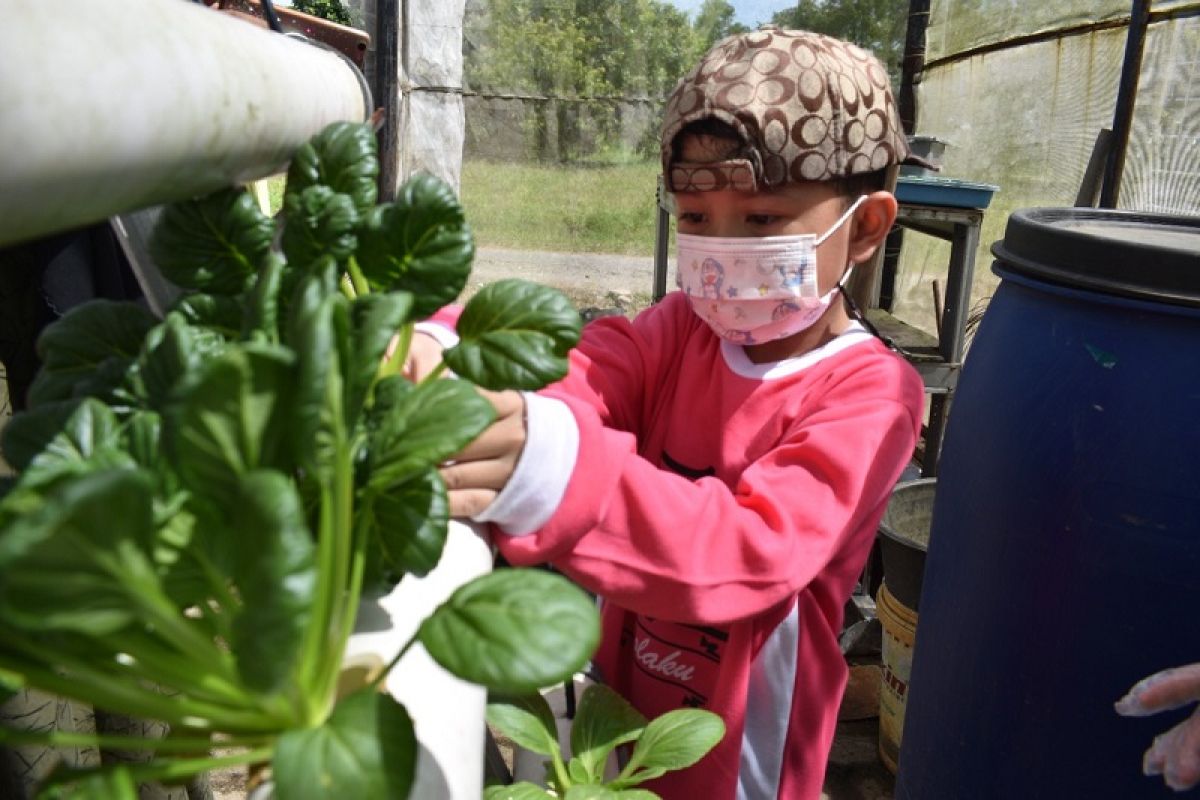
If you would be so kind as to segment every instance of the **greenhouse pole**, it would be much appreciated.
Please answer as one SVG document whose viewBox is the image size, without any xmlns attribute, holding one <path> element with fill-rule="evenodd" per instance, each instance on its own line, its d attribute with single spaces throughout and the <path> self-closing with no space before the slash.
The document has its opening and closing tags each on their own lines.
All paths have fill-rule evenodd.
<svg viewBox="0 0 1200 800">
<path fill-rule="evenodd" d="M 906 134 L 912 135 L 917 131 L 918 109 L 915 86 L 925 63 L 927 30 L 930 12 L 930 0 L 910 0 L 899 90 L 897 101 L 900 118 Z M 896 274 L 905 231 L 899 226 L 895 226 L 885 240 L 883 261 L 877 278 L 878 285 L 876 302 L 880 308 L 891 311 L 894 301 Z"/>
<path fill-rule="evenodd" d="M 462 95 L 462 27 L 466 0 L 377 0 L 376 35 L 377 48 L 376 96 L 385 113 L 380 145 L 380 196 L 390 200 L 409 176 L 419 172 L 431 174 L 459 191 L 465 123 Z"/>
<path fill-rule="evenodd" d="M 1124 58 L 1119 84 L 1112 129 L 1112 147 L 1106 166 L 1099 204 L 1100 208 L 1115 208 L 1119 198 L 1120 186 L 1128 147 L 1149 18 L 1149 0 L 1133 0 Z"/>
<path fill-rule="evenodd" d="M 380 202 L 389 202 L 394 199 L 399 184 L 400 164 L 399 154 L 401 121 L 400 72 L 402 62 L 403 0 L 376 0 L 375 63 L 375 80 L 374 95 L 383 110 L 382 126 L 379 132 L 379 152 L 380 172 L 378 180 Z"/>
<path fill-rule="evenodd" d="M 924 66 L 926 50 L 926 36 L 930 11 L 930 0 L 910 0 L 906 31 L 905 46 L 901 68 L 901 77 L 897 104 L 902 123 L 906 134 L 914 134 L 916 130 L 918 111 L 915 93 L 915 83 Z"/>
</svg>

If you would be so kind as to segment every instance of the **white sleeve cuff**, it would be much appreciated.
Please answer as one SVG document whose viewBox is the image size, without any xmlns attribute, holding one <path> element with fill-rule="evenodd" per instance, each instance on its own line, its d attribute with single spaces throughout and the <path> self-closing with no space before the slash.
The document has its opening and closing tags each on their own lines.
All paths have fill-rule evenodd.
<svg viewBox="0 0 1200 800">
<path fill-rule="evenodd" d="M 444 325 L 438 323 L 425 321 L 415 323 L 414 328 L 414 333 L 423 333 L 432 337 L 442 345 L 443 349 L 448 349 L 455 346 L 459 343 L 460 338 L 455 331 Z"/>
<path fill-rule="evenodd" d="M 561 503 L 577 460 L 579 445 L 579 430 L 576 420 L 567 405 L 561 401 L 525 392 L 526 441 L 513 474 L 506 485 L 488 507 L 473 519 L 478 522 L 490 522 L 499 526 L 504 533 L 514 536 L 528 535 L 545 525 Z"/>
</svg>

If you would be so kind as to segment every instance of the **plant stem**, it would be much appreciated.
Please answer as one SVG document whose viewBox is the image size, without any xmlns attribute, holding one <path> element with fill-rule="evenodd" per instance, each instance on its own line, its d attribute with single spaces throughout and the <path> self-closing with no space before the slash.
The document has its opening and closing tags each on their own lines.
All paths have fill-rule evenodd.
<svg viewBox="0 0 1200 800">
<path fill-rule="evenodd" d="M 5 644 L 19 647 L 45 663 L 54 664 L 54 668 L 32 665 L 28 662 L 12 663 L 12 667 L 24 676 L 28 685 L 55 694 L 115 711 L 197 729 L 253 733 L 274 732 L 285 726 L 283 722 L 259 710 L 232 708 L 195 699 L 182 694 L 166 695 L 141 683 L 95 669 L 85 662 L 66 657 L 60 652 L 42 653 L 40 648 L 28 642 L 10 642 Z M 4 653 L 0 653 L 0 667 L 9 666 Z M 5 636 L 13 637 L 11 629 Z"/>
<path fill-rule="evenodd" d="M 317 676 L 318 697 L 333 700 L 347 640 L 357 613 L 361 581 L 362 560 L 355 558 L 354 509 L 354 478 L 351 449 L 343 436 L 335 451 L 335 466 L 333 478 L 333 497 L 334 539 L 332 572 L 336 577 L 337 582 L 330 596 L 331 601 L 324 627 L 323 660 Z M 352 564 L 359 561 L 358 576 L 354 575 Z"/>
<path fill-rule="evenodd" d="M 203 772 L 268 761 L 274 756 L 274 748 L 268 747 L 227 756 L 190 759 L 173 759 L 140 763 L 126 763 L 68 772 L 51 779 L 58 785 L 73 783 L 93 775 L 98 775 L 121 769 L 129 773 L 135 783 L 164 782 L 168 783 L 177 782 Z"/>
<path fill-rule="evenodd" d="M 162 738 L 93 734 L 70 731 L 54 731 L 42 732 L 19 730 L 0 726 L 0 742 L 14 746 L 87 747 L 118 750 L 145 750 L 166 753 L 187 753 L 206 752 L 214 748 L 246 748 L 270 746 L 271 740 L 265 737 L 232 737 L 215 740 L 207 738 L 190 739 L 173 736 Z"/>
<path fill-rule="evenodd" d="M 318 520 L 316 561 L 318 580 L 312 606 L 313 610 L 301 647 L 298 675 L 304 693 L 305 709 L 304 713 L 306 726 L 320 722 L 326 698 L 317 694 L 321 661 L 324 656 L 325 635 L 332 611 L 333 595 L 340 582 L 335 572 L 335 542 L 338 532 L 335 527 L 332 498 L 333 490 L 327 482 L 321 480 L 318 504 Z"/>
<path fill-rule="evenodd" d="M 445 362 L 441 361 L 421 382 L 422 385 L 429 382 L 436 380 L 445 372 L 447 368 Z"/>
<path fill-rule="evenodd" d="M 379 687 L 393 668 L 394 668 L 418 640 L 417 636 L 413 635 L 403 646 L 397 654 L 380 672 L 371 683 L 369 687 L 370 691 L 377 691 Z"/>
<path fill-rule="evenodd" d="M 414 331 L 414 326 L 411 322 L 401 326 L 396 335 L 397 339 L 397 345 L 389 357 L 382 360 L 376 376 L 376 381 L 391 375 L 400 374 L 406 362 L 410 348 Z"/>
<path fill-rule="evenodd" d="M 134 663 L 129 669 L 144 678 L 165 686 L 186 686 L 198 698 L 241 707 L 257 705 L 258 698 L 243 688 L 240 684 L 210 670 L 207 664 L 156 648 L 143 637 L 116 634 L 107 637 L 106 641 L 116 651 L 129 654 Z"/>
<path fill-rule="evenodd" d="M 347 273 L 350 277 L 352 285 L 355 291 L 357 296 L 364 296 L 370 294 L 371 291 L 369 283 L 360 268 L 355 257 L 351 256 L 346 263 Z"/>
<path fill-rule="evenodd" d="M 350 300 L 354 300 L 357 296 L 351 279 L 349 274 L 343 273 L 338 280 L 338 289 L 343 296 Z"/>
</svg>

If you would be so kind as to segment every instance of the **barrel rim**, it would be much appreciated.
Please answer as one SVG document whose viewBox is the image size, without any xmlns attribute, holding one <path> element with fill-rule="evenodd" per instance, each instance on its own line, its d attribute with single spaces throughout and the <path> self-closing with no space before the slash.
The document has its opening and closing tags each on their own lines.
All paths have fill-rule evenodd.
<svg viewBox="0 0 1200 800">
<path fill-rule="evenodd" d="M 1108 209 L 1045 207 L 1017 209 L 1009 217 L 1004 238 L 994 243 L 990 249 L 996 260 L 1010 271 L 1064 286 L 1112 295 L 1196 308 L 1200 306 L 1200 217 Z M 1198 246 L 1195 250 L 1141 242 L 1126 242 L 1063 226 L 1067 220 L 1079 222 L 1110 222 L 1125 227 L 1152 224 L 1195 234 Z"/>
</svg>

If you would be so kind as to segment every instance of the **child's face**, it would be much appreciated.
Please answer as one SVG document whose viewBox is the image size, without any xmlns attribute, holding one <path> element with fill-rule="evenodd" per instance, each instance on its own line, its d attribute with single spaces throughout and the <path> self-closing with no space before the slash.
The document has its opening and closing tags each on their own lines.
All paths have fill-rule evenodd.
<svg viewBox="0 0 1200 800">
<path fill-rule="evenodd" d="M 677 226 L 679 233 L 719 237 L 760 237 L 811 233 L 821 235 L 830 229 L 847 209 L 847 199 L 836 185 L 822 182 L 787 184 L 778 189 L 750 193 L 730 190 L 676 193 Z M 848 264 L 848 249 L 850 224 L 842 226 L 817 248 L 819 289 L 823 293 L 835 286 Z M 712 137 L 690 136 L 682 141 L 681 160 L 692 162 L 721 160 L 720 147 L 713 147 Z"/>
</svg>

